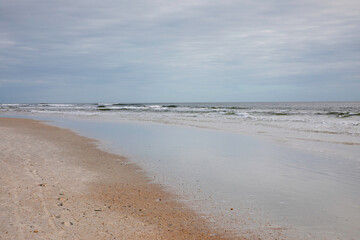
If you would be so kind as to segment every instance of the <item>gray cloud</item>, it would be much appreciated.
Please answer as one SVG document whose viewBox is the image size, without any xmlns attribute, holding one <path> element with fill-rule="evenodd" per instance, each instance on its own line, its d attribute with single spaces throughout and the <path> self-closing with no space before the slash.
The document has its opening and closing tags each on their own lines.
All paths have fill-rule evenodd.
<svg viewBox="0 0 360 240">
<path fill-rule="evenodd" d="M 360 67 L 360 2 L 355 0 L 335 1 L 246 1 L 223 0 L 207 1 L 203 0 L 189 1 L 150 0 L 124 1 L 82 1 L 14 0 L 0 2 L 0 89 L 24 89 L 31 84 L 34 94 L 28 93 L 26 98 L 7 97 L 6 90 L 1 92 L 0 101 L 34 101 L 47 97 L 42 101 L 115 101 L 119 100 L 128 101 L 263 101 L 262 95 L 278 91 L 279 100 L 288 100 L 288 92 L 308 88 L 312 95 L 298 95 L 296 100 L 333 100 L 335 92 L 314 90 L 341 85 L 352 90 L 359 87 Z M 360 100 L 357 93 L 337 96 L 337 100 Z M 73 89 L 88 89 L 83 93 L 77 93 Z M 96 95 L 97 90 L 107 96 Z M 42 91 L 55 93 L 49 96 Z"/>
</svg>

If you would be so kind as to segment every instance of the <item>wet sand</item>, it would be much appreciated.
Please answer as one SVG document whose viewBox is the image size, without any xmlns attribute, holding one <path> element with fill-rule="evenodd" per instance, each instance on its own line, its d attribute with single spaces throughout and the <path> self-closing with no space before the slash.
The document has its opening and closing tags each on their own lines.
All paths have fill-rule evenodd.
<svg viewBox="0 0 360 240">
<path fill-rule="evenodd" d="M 94 140 L 79 136 L 69 130 L 49 126 L 33 120 L 9 118 L 0 118 L 0 239 L 247 239 L 232 234 L 224 229 L 217 228 L 176 200 L 176 196 L 167 192 L 159 185 L 150 182 L 141 169 L 121 156 L 107 153 L 98 149 Z M 256 234 L 251 234 L 250 239 L 257 239 Z"/>
</svg>

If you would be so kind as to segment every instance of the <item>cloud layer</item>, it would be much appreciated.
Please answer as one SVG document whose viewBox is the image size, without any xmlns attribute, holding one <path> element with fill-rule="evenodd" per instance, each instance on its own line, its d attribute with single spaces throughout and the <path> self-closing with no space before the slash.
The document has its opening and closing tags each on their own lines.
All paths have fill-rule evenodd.
<svg viewBox="0 0 360 240">
<path fill-rule="evenodd" d="M 86 0 L 69 1 L 27 0 L 14 0 L 0 2 L 0 101 L 6 102 L 17 101 L 44 101 L 73 102 L 122 101 L 131 102 L 152 101 L 271 101 L 360 100 L 360 2 L 356 0 L 334 1 L 330 0 L 306 1 L 275 1 L 195 0 L 189 1 L 151 0 L 118 1 L 106 0 L 102 1 Z"/>
</svg>

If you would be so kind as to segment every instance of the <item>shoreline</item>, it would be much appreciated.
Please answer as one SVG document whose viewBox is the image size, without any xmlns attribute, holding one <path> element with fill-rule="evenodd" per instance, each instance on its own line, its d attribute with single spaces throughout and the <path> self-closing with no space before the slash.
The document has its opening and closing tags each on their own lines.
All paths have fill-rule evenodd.
<svg viewBox="0 0 360 240">
<path fill-rule="evenodd" d="M 0 208 L 2 213 L 0 219 L 0 237 L 11 239 L 166 239 L 247 239 L 236 235 L 224 229 L 217 229 L 203 218 L 176 200 L 176 196 L 167 192 L 158 184 L 150 183 L 143 170 L 123 157 L 105 152 L 97 148 L 95 140 L 80 136 L 69 130 L 47 125 L 35 120 L 12 118 L 0 118 L 0 153 L 1 177 Z"/>
</svg>

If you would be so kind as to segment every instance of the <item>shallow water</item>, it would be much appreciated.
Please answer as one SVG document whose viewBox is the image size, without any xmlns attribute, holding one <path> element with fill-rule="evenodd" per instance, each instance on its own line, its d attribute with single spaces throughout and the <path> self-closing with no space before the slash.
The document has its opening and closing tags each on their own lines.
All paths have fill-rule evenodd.
<svg viewBox="0 0 360 240">
<path fill-rule="evenodd" d="M 84 136 L 100 139 L 102 148 L 129 157 L 130 161 L 135 162 L 146 169 L 148 176 L 161 183 L 182 196 L 182 199 L 200 211 L 222 217 L 214 218 L 221 224 L 226 225 L 242 233 L 249 229 L 262 229 L 283 228 L 284 234 L 295 235 L 302 239 L 337 239 L 358 239 L 360 235 L 360 162 L 352 158 L 347 160 L 307 151 L 302 151 L 282 145 L 243 135 L 198 128 L 150 123 L 115 121 L 108 121 L 100 119 L 79 119 L 39 116 L 34 118 L 51 121 L 54 125 L 71 129 Z"/>
</svg>

